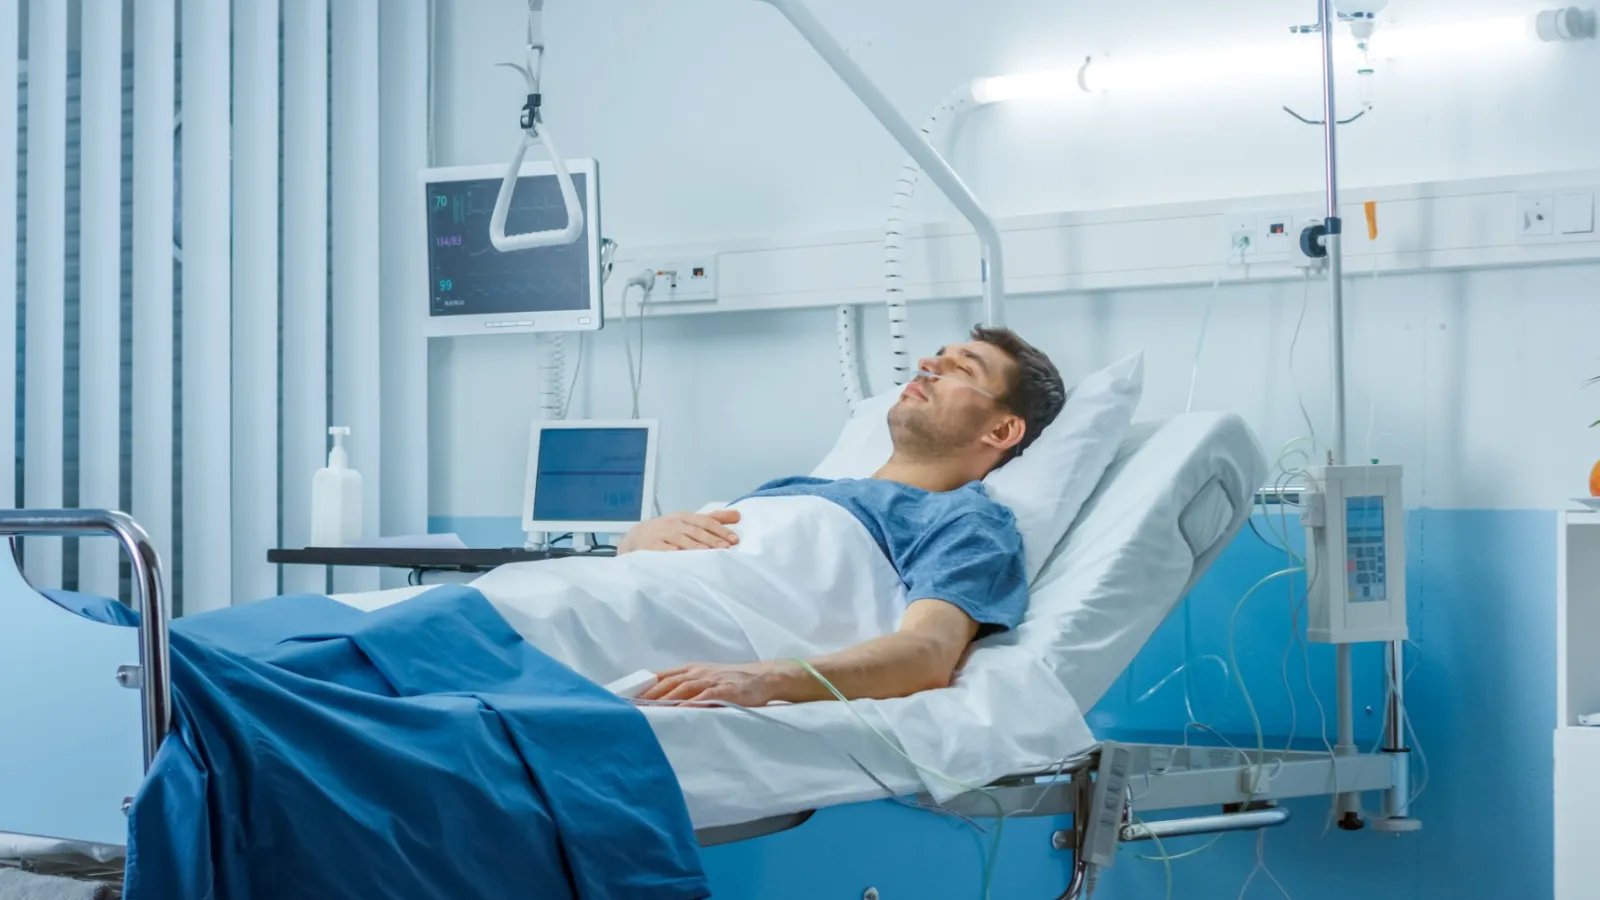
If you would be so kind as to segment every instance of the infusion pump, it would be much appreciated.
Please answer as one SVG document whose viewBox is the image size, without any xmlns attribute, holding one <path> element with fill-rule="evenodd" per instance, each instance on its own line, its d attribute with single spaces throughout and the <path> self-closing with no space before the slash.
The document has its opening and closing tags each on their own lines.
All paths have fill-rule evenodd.
<svg viewBox="0 0 1600 900">
<path fill-rule="evenodd" d="M 1307 531 L 1309 595 L 1308 606 L 1308 640 L 1333 644 L 1400 641 L 1408 639 L 1405 594 L 1405 519 L 1402 490 L 1402 467 L 1395 465 L 1359 465 L 1312 468 L 1307 492 L 1303 496 L 1302 520 Z"/>
</svg>

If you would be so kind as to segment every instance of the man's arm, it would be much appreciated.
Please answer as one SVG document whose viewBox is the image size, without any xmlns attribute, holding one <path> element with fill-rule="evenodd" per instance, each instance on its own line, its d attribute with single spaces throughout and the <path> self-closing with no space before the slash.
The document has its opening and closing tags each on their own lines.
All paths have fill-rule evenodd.
<svg viewBox="0 0 1600 900">
<path fill-rule="evenodd" d="M 977 634 L 978 624 L 961 609 L 942 600 L 926 599 L 909 604 L 899 631 L 808 662 L 848 699 L 891 699 L 950 685 L 968 645 Z M 785 660 L 736 665 L 696 664 L 661 673 L 659 682 L 641 696 L 641 700 L 718 701 L 747 706 L 763 706 L 775 701 L 806 702 L 835 699 L 826 686 L 794 661 Z"/>
</svg>

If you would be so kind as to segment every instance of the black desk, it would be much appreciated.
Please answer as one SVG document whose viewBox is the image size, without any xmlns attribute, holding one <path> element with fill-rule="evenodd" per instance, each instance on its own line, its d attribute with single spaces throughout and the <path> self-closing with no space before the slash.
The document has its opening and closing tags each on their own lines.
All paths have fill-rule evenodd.
<svg viewBox="0 0 1600 900">
<path fill-rule="evenodd" d="M 577 556 L 615 556 L 615 550 L 598 550 L 581 553 L 568 549 L 530 550 L 518 548 L 488 549 L 410 549 L 388 548 L 313 548 L 300 549 L 279 549 L 267 551 L 267 562 L 274 564 L 394 568 L 408 569 L 414 572 L 441 571 L 468 573 L 481 573 L 509 563 L 549 560 Z"/>
</svg>

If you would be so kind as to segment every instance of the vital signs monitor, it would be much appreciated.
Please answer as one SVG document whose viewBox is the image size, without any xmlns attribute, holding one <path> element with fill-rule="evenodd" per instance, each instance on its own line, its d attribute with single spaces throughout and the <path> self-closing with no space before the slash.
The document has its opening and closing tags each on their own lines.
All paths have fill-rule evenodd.
<svg viewBox="0 0 1600 900">
<path fill-rule="evenodd" d="M 523 511 L 523 528 L 527 533 L 623 533 L 647 518 L 655 489 L 657 421 L 651 420 L 596 421 L 592 420 L 537 420 L 532 425 Z"/>
<path fill-rule="evenodd" d="M 598 166 L 593 159 L 566 160 L 584 215 L 584 234 L 574 244 L 501 253 L 492 245 L 489 234 L 491 217 L 505 172 L 501 166 L 483 166 L 425 169 L 421 174 L 425 206 L 427 247 L 428 331 L 431 337 L 495 333 L 598 330 L 603 325 Z M 516 234 L 563 228 L 568 220 L 558 180 L 549 162 L 525 162 L 511 202 L 505 229 Z"/>
</svg>

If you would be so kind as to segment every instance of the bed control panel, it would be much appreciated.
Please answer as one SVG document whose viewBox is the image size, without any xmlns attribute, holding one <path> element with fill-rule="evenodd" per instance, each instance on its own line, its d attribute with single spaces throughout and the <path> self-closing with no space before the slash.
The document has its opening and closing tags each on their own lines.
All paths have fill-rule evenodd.
<svg viewBox="0 0 1600 900">
<path fill-rule="evenodd" d="M 1096 772 L 1089 819 L 1084 834 L 1081 852 L 1088 863 L 1099 868 L 1110 867 L 1114 861 L 1127 800 L 1127 785 L 1132 763 L 1132 751 L 1129 747 L 1111 742 L 1104 742 L 1101 748 L 1100 766 Z"/>
<path fill-rule="evenodd" d="M 1336 644 L 1406 640 L 1408 633 L 1406 618 L 1404 517 L 1401 466 L 1366 465 L 1362 466 L 1332 466 L 1311 470 L 1311 489 L 1305 494 L 1302 518 L 1307 530 L 1307 577 L 1309 588 L 1308 640 Z"/>
</svg>

